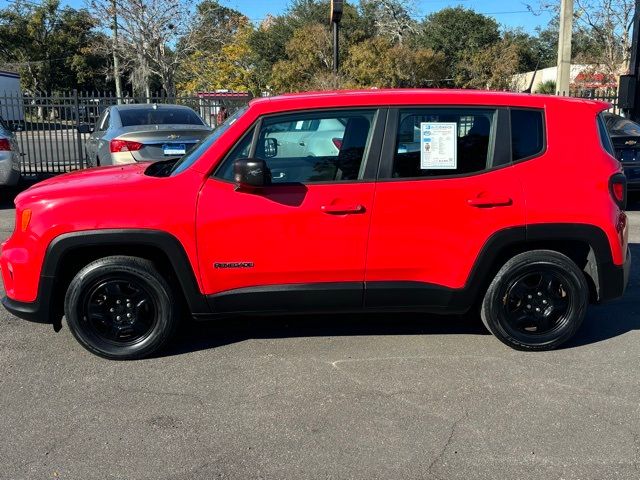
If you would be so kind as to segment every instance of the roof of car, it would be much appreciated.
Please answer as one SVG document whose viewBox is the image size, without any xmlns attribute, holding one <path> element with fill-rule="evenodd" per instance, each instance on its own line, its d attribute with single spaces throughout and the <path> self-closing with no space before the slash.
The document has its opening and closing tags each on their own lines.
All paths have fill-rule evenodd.
<svg viewBox="0 0 640 480">
<path fill-rule="evenodd" d="M 261 105 L 267 108 L 288 109 L 304 108 L 304 104 L 330 106 L 346 106 L 379 105 L 383 104 L 394 105 L 412 105 L 426 103 L 439 104 L 504 105 L 510 105 L 527 107 L 539 107 L 560 102 L 565 104 L 588 104 L 599 110 L 609 108 L 609 104 L 604 102 L 572 97 L 493 91 L 461 89 L 369 89 L 367 90 L 339 90 L 315 92 L 292 93 L 273 97 L 260 98 L 252 100 L 251 105 Z"/>
</svg>

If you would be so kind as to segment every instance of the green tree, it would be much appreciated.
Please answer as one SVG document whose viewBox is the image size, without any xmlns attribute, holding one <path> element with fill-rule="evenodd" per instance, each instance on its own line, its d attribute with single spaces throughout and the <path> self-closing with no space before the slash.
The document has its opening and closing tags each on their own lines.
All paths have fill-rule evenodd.
<svg viewBox="0 0 640 480">
<path fill-rule="evenodd" d="M 511 90 L 514 86 L 513 75 L 527 70 L 521 67 L 521 61 L 523 57 L 522 45 L 510 39 L 503 39 L 483 49 L 472 52 L 465 56 L 459 67 L 459 75 L 457 82 L 461 87 L 468 88 L 502 90 Z"/>
<path fill-rule="evenodd" d="M 96 31 L 97 22 L 87 10 L 68 7 L 61 8 L 59 0 L 46 0 L 40 4 L 19 1 L 13 6 L 0 10 L 0 63 L 20 71 L 24 90 L 30 91 L 50 91 L 75 88 L 86 88 L 99 89 L 108 87 L 103 73 L 108 61 L 105 56 L 94 52 L 90 47 L 95 43 L 104 41 L 104 35 Z"/>
<path fill-rule="evenodd" d="M 464 75 L 465 69 L 461 67 L 464 59 L 497 43 L 500 39 L 499 25 L 494 19 L 471 10 L 459 6 L 452 8 L 445 8 L 426 17 L 422 24 L 422 28 L 417 40 L 420 45 L 442 53 L 446 56 L 448 72 L 450 76 L 465 84 L 468 79 Z"/>
<path fill-rule="evenodd" d="M 331 37 L 328 26 L 317 24 L 310 24 L 294 31 L 293 36 L 286 46 L 286 59 L 278 61 L 273 67 L 272 76 L 273 89 L 278 92 L 324 89 L 332 88 L 337 81 L 331 73 L 332 65 L 332 48 Z"/>
<path fill-rule="evenodd" d="M 348 58 L 345 63 L 343 72 L 346 84 L 353 87 L 427 87 L 439 86 L 446 73 L 446 64 L 444 55 L 425 48 L 415 48 L 404 44 L 394 43 L 383 37 L 375 37 L 359 44 L 353 45 L 350 49 Z"/>
<path fill-rule="evenodd" d="M 238 91 L 251 91 L 255 94 L 259 94 L 253 80 L 253 55 L 248 40 L 253 29 L 246 18 L 244 24 L 236 28 L 233 37 L 227 38 L 225 43 L 215 52 L 198 49 L 186 58 L 181 67 L 178 87 L 183 91 L 193 92 L 198 91 L 210 91 L 218 89 L 228 89 Z"/>
</svg>

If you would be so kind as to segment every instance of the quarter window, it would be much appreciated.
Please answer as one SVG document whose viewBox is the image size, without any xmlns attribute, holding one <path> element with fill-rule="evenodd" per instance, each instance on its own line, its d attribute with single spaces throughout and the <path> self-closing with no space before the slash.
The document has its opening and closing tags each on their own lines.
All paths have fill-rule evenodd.
<svg viewBox="0 0 640 480">
<path fill-rule="evenodd" d="M 535 110 L 525 110 L 511 109 L 511 116 L 512 154 L 513 161 L 521 160 L 527 158 L 537 155 L 543 151 L 544 147 L 544 133 L 543 112 Z"/>
<path fill-rule="evenodd" d="M 396 178 L 429 177 L 474 173 L 484 170 L 491 166 L 492 138 L 494 137 L 496 110 L 492 109 L 457 108 L 433 108 L 429 109 L 401 110 L 396 138 L 392 176 Z"/>
</svg>

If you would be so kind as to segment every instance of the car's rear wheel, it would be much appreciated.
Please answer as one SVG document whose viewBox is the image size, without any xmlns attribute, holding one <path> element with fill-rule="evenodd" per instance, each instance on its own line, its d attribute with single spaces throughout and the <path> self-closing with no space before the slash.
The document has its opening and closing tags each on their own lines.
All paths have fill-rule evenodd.
<svg viewBox="0 0 640 480">
<path fill-rule="evenodd" d="M 148 356 L 160 349 L 170 339 L 177 323 L 175 302 L 170 286 L 150 261 L 135 257 L 113 256 L 97 260 L 82 268 L 70 283 L 65 300 L 65 314 L 70 330 L 80 344 L 93 353 L 109 359 L 136 359 Z"/>
<path fill-rule="evenodd" d="M 481 316 L 485 325 L 499 340 L 513 348 L 521 350 L 548 350 L 556 348 L 573 336 L 582 323 L 588 303 L 588 287 L 583 273 L 571 259 L 557 252 L 545 250 L 537 250 L 519 254 L 508 261 L 499 271 L 489 287 L 482 303 Z"/>
</svg>

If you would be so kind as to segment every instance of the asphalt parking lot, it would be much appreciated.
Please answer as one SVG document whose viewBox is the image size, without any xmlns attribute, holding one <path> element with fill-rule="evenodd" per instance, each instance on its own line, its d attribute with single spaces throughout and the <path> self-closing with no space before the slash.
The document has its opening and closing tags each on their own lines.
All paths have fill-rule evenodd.
<svg viewBox="0 0 640 480">
<path fill-rule="evenodd" d="M 66 328 L 55 334 L 51 326 L 27 323 L 0 309 L 0 479 L 305 479 L 640 479 L 640 259 L 640 212 L 631 212 L 632 252 L 636 259 L 626 297 L 614 303 L 591 308 L 579 335 L 561 350 L 542 353 L 524 353 L 511 350 L 487 334 L 477 319 L 400 315 L 251 318 L 188 326 L 163 357 L 134 362 L 116 362 L 100 359 L 81 349 Z M 9 236 L 13 226 L 12 200 L 0 192 L 0 240 Z"/>
</svg>

